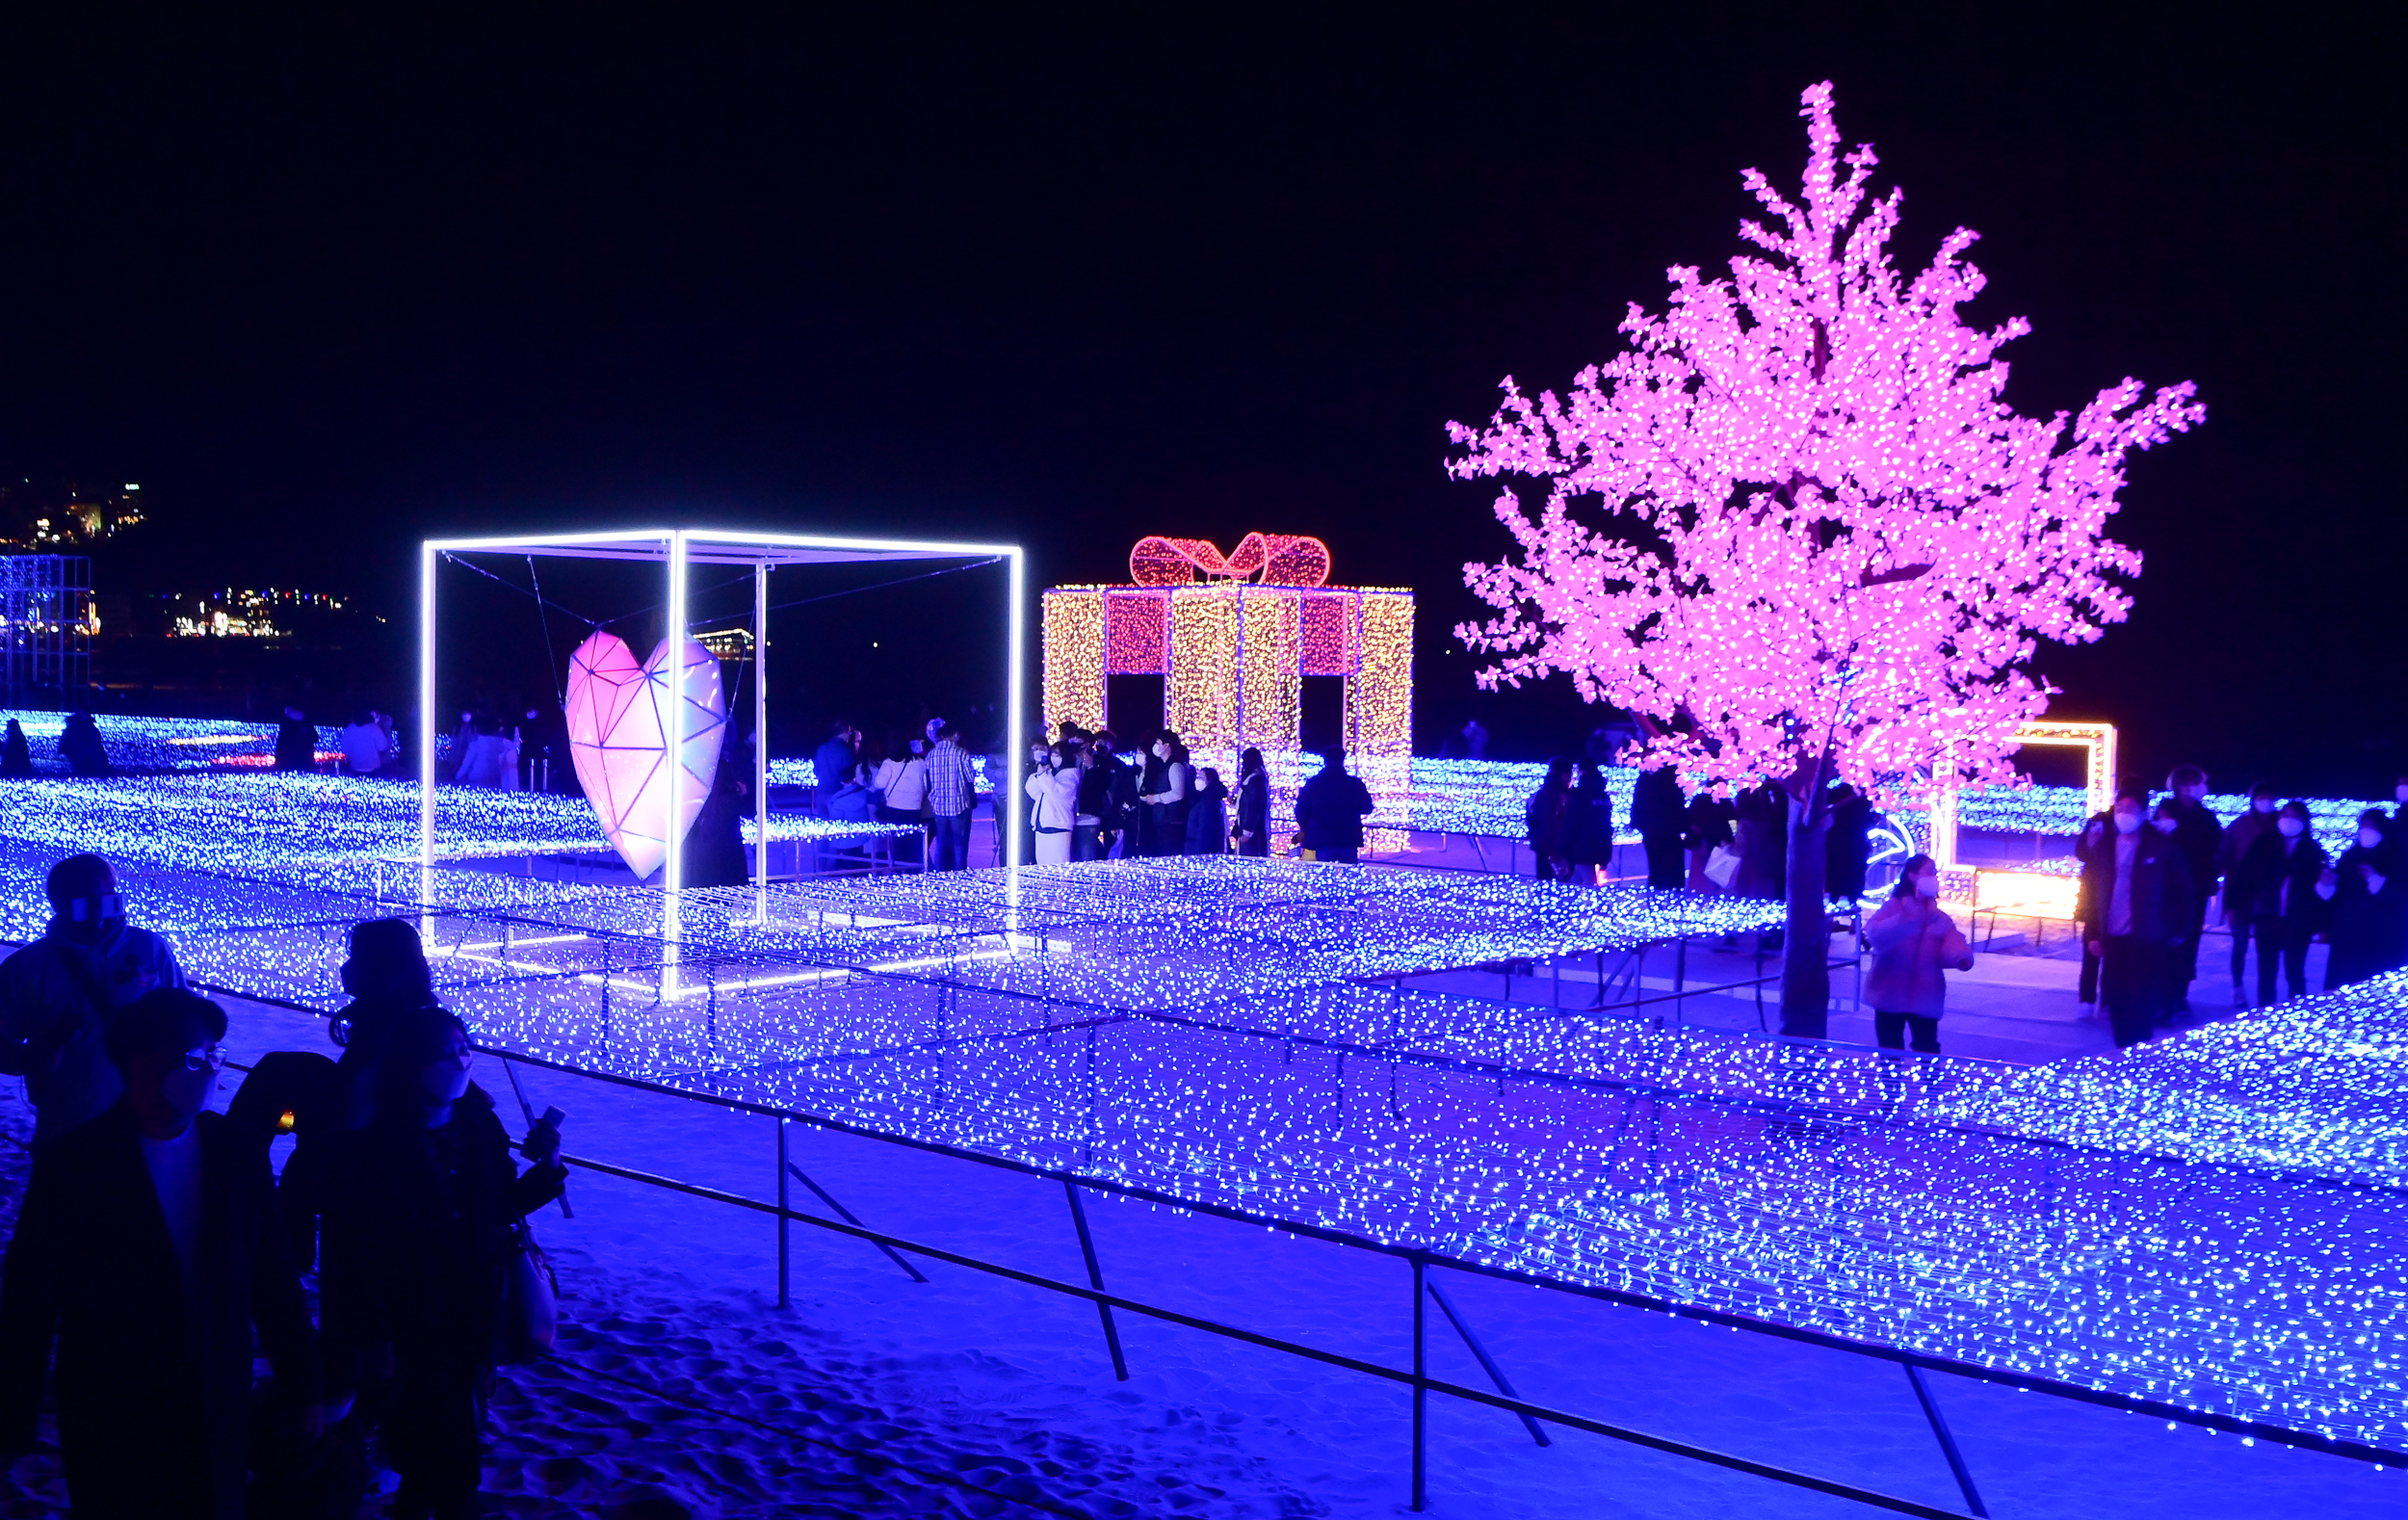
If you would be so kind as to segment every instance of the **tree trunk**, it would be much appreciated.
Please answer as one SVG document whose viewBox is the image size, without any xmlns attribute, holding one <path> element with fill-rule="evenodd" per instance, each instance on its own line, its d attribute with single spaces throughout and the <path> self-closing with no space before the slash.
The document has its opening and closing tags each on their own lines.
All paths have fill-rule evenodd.
<svg viewBox="0 0 2408 1520">
<path fill-rule="evenodd" d="M 1787 920 L 1780 987 L 1780 1033 L 1785 1035 L 1826 1038 L 1830 989 L 1828 963 L 1829 922 L 1826 910 L 1825 843 L 1831 825 L 1831 812 L 1819 796 L 1811 805 L 1792 801 L 1786 851 L 1786 889 Z"/>
</svg>

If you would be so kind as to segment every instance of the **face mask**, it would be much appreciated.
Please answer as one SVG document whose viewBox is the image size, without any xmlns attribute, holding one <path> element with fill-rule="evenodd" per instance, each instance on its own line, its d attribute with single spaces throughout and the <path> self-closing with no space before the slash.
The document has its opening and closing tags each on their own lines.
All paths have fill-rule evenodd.
<svg viewBox="0 0 2408 1520">
<path fill-rule="evenodd" d="M 2362 827 L 2357 835 L 2359 846 L 2372 851 L 2382 843 L 2383 836 L 2379 830 L 2372 827 Z"/>
<path fill-rule="evenodd" d="M 2171 834 L 2177 826 L 2177 820 L 2164 817 L 2159 817 L 2153 820 L 2154 826 L 2162 834 Z"/>
<path fill-rule="evenodd" d="M 1936 873 L 1926 873 L 1916 878 L 1916 892 L 1922 899 L 1936 899 L 1939 894 L 1940 882 Z"/>
<path fill-rule="evenodd" d="M 2261 798 L 2253 799 L 2251 804 L 2254 811 L 2261 814 L 2271 814 L 2275 809 L 2276 804 L 2273 799 Z M 2408 788 L 2401 788 L 2402 793 L 2408 793 Z M 2403 797 L 2403 800 L 2408 800 L 2408 797 Z"/>
<path fill-rule="evenodd" d="M 2286 837 L 2296 837 L 2303 832 L 2305 826 L 2302 821 L 2294 817 L 2286 816 L 2278 820 L 2277 825 L 2280 833 Z"/>
<path fill-rule="evenodd" d="M 2135 812 L 2119 812 L 2114 815 L 2114 824 L 2119 833 L 2130 834 L 2137 831 L 2141 824 L 2140 816 Z"/>
</svg>

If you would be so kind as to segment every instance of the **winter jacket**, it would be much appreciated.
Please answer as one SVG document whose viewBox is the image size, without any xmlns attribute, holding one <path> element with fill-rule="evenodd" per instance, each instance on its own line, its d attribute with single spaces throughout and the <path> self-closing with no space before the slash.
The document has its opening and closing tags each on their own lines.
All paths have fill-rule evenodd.
<svg viewBox="0 0 2408 1520">
<path fill-rule="evenodd" d="M 2323 902 L 2314 890 L 2330 858 L 2310 832 L 2288 840 L 2277 829 L 2268 828 L 2254 841 L 2239 865 L 2238 876 L 2253 922 L 2269 924 L 2281 921 L 2310 932 L 2323 926 Z"/>
<path fill-rule="evenodd" d="M 2329 990 L 2398 968 L 2408 954 L 2408 878 L 2402 878 L 2402 860 L 2388 841 L 2371 850 L 2358 844 L 2345 851 L 2335 867 L 2336 882 L 2329 909 L 2328 935 L 2331 947 L 2324 987 Z M 2362 865 L 2381 883 L 2379 891 L 2367 880 Z"/>
<path fill-rule="evenodd" d="M 2170 945 L 2187 938 L 2192 930 L 2191 915 L 2195 899 L 2187 861 L 2172 837 L 2145 825 L 2136 832 L 2129 899 L 2132 916 L 2131 938 L 2150 944 Z M 2103 941 L 2108 937 L 2119 859 L 2111 823 L 2107 838 L 2093 852 L 2084 871 L 2081 889 L 2086 939 Z"/>
<path fill-rule="evenodd" d="M 319 1397 L 313 1336 L 278 1212 L 266 1150 L 217 1113 L 196 1118 L 201 1153 L 201 1225 L 196 1289 L 189 1294 L 132 1113 L 122 1103 L 51 1145 L 36 1164 L 0 1278 L 0 1449 L 30 1447 L 56 1342 L 55 1382 L 65 1474 L 77 1514 L 233 1519 L 243 1513 L 251 1418 L 254 1328 L 287 1402 L 307 1404 Z"/>
<path fill-rule="evenodd" d="M 1633 828 L 1645 839 L 1655 840 L 1681 835 L 1684 827 L 1686 804 L 1677 775 L 1668 765 L 1641 771 L 1635 786 L 1630 823 Z"/>
<path fill-rule="evenodd" d="M 29 1095 L 37 1109 L 36 1143 L 40 1146 L 96 1117 L 118 1100 L 123 1089 L 122 1077 L 105 1052 L 108 1016 L 153 989 L 185 987 L 185 978 L 169 944 L 155 933 L 116 921 L 108 922 L 94 945 L 85 946 L 68 939 L 55 919 L 42 938 L 15 952 L 0 964 L 0 1073 L 25 1076 Z"/>
<path fill-rule="evenodd" d="M 1862 1003 L 1875 1011 L 1937 1017 L 1945 1010 L 1944 968 L 1970 969 L 1970 946 L 1950 916 L 1935 903 L 1908 896 L 1891 898 L 1865 924 L 1865 937 L 1872 958 L 1865 978 Z"/>
<path fill-rule="evenodd" d="M 1335 766 L 1326 767 L 1307 781 L 1300 790 L 1295 805 L 1299 847 L 1319 855 L 1325 852 L 1359 850 L 1364 840 L 1363 820 L 1375 806 L 1363 781 Z"/>
</svg>

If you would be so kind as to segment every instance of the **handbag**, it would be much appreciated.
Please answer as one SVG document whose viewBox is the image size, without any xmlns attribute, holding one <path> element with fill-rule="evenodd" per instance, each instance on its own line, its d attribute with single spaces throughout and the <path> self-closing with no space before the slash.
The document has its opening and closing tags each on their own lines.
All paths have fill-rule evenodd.
<svg viewBox="0 0 2408 1520">
<path fill-rule="evenodd" d="M 1741 861 L 1738 852 L 1726 845 L 1716 845 L 1710 852 L 1702 870 L 1704 877 L 1717 887 L 1727 890 L 1737 875 Z"/>
<path fill-rule="evenodd" d="M 558 1282 L 548 1260 L 536 1242 L 527 1221 L 522 1218 L 511 1226 L 510 1246 L 505 1271 L 501 1309 L 496 1322 L 494 1357 L 498 1365 L 523 1365 L 539 1360 L 552 1350 L 558 1331 Z"/>
</svg>

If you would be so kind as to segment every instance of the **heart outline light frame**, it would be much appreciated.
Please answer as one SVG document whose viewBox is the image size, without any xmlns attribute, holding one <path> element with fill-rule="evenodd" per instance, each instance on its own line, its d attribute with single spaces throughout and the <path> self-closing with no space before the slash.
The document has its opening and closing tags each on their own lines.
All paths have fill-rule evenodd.
<svg viewBox="0 0 2408 1520">
<path fill-rule="evenodd" d="M 1008 565 L 1008 587 L 1002 631 L 1005 653 L 1006 771 L 997 794 L 1006 863 L 1016 867 L 1021 861 L 1025 755 L 1016 736 L 1025 702 L 1026 557 L 1022 546 L 717 529 L 655 528 L 500 537 L 427 538 L 420 545 L 420 604 L 417 756 L 420 774 L 420 866 L 423 883 L 431 892 L 435 852 L 434 713 L 439 657 L 437 570 L 444 558 L 475 554 L 662 563 L 666 575 L 667 638 L 689 635 L 689 569 L 694 563 L 751 566 L 755 569 L 753 725 L 756 734 L 754 794 L 759 837 L 767 839 L 768 795 L 766 726 L 768 571 L 782 565 L 923 560 L 984 560 Z M 685 846 L 684 829 L 672 828 L 662 873 L 663 929 L 671 941 L 677 937 Z M 668 817 L 678 817 L 683 793 L 681 766 L 669 766 Z M 767 888 L 767 851 L 756 852 L 755 886 Z"/>
</svg>

